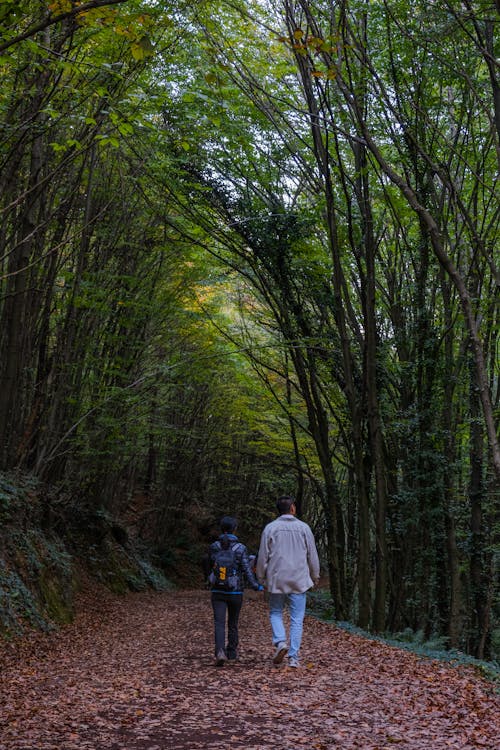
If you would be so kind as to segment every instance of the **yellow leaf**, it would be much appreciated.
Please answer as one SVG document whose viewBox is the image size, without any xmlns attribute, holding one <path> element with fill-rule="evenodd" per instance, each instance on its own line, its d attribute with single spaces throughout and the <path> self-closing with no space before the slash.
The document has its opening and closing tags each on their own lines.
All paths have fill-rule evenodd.
<svg viewBox="0 0 500 750">
<path fill-rule="evenodd" d="M 132 37 L 132 33 L 129 28 L 120 25 L 116 25 L 113 30 L 118 35 L 126 37 Z"/>
<path fill-rule="evenodd" d="M 322 38 L 312 36 L 307 38 L 307 42 L 309 46 L 318 48 L 322 46 L 323 42 Z"/>
<path fill-rule="evenodd" d="M 144 59 L 145 57 L 144 51 L 140 45 L 134 42 L 131 46 L 131 50 L 132 56 L 135 60 L 139 61 Z"/>
<path fill-rule="evenodd" d="M 48 5 L 49 9 L 54 15 L 71 11 L 72 7 L 71 0 L 56 0 Z"/>
<path fill-rule="evenodd" d="M 132 55 L 135 60 L 142 60 L 148 57 L 152 56 L 154 49 L 152 44 L 148 36 L 143 36 L 140 40 L 131 44 L 131 49 Z"/>
</svg>

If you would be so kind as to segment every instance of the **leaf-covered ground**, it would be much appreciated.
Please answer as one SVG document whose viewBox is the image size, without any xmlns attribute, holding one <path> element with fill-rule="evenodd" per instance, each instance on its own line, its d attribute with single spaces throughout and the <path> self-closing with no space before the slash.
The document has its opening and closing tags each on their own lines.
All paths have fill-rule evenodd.
<svg viewBox="0 0 500 750">
<path fill-rule="evenodd" d="M 262 750 L 353 750 L 393 750 L 500 749 L 500 698 L 475 674 L 348 633 L 307 617 L 303 642 L 303 668 L 273 667 L 267 609 L 261 594 L 248 594 L 242 611 L 240 661 L 222 668 L 214 667 L 212 651 L 212 615 L 208 591 L 191 591 L 178 593 L 141 593 L 119 598 L 101 592 L 98 597 L 86 595 L 75 623 L 54 634 L 34 636 L 19 643 L 0 646 L 0 750 L 197 750 L 203 748 Z"/>
</svg>

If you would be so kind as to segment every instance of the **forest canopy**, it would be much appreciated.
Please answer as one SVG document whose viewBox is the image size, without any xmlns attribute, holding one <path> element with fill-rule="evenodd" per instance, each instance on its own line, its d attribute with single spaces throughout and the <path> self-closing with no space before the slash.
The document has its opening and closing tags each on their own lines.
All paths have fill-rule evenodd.
<svg viewBox="0 0 500 750">
<path fill-rule="evenodd" d="M 500 605 L 498 588 L 500 451 L 499 323 L 500 8 L 493 0 L 417 2 L 374 0 L 104 0 L 4 1 L 0 13 L 0 470 L 30 473 L 61 492 L 68 515 L 99 511 L 124 518 L 134 497 L 149 498 L 141 527 L 149 545 L 164 551 L 175 544 L 176 528 L 197 524 L 201 535 L 227 510 L 238 514 L 249 537 L 256 540 L 279 492 L 293 492 L 320 545 L 336 617 L 379 632 L 419 631 L 482 658 L 498 654 Z"/>
</svg>

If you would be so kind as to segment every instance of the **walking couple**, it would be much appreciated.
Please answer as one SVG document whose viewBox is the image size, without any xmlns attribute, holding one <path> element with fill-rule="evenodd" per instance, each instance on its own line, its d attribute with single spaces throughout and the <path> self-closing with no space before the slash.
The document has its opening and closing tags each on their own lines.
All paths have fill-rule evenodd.
<svg viewBox="0 0 500 750">
<path fill-rule="evenodd" d="M 216 666 L 223 666 L 225 662 L 237 659 L 238 633 L 238 622 L 243 600 L 243 591 L 246 580 L 254 590 L 266 589 L 269 594 L 269 613 L 274 649 L 273 662 L 280 665 L 288 654 L 288 667 L 299 668 L 299 656 L 306 603 L 306 592 L 319 580 L 320 568 L 318 555 L 313 535 L 309 526 L 297 518 L 294 498 L 285 495 L 277 500 L 278 518 L 263 529 L 255 570 L 252 566 L 247 548 L 239 542 L 235 532 L 238 521 L 229 515 L 221 519 L 220 526 L 222 534 L 210 547 L 208 565 L 212 604 L 214 616 Z M 283 616 L 284 606 L 288 605 L 290 618 L 289 641 L 287 637 Z M 226 614 L 227 618 L 227 646 L 226 641 Z"/>
</svg>

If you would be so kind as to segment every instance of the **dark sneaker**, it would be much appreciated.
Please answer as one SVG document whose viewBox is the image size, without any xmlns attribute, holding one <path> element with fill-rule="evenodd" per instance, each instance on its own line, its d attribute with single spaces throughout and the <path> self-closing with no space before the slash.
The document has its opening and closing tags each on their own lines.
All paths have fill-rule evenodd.
<svg viewBox="0 0 500 750">
<path fill-rule="evenodd" d="M 273 664 L 281 664 L 285 656 L 288 651 L 288 647 L 286 643 L 282 642 L 277 644 L 275 652 L 273 658 Z"/>
<path fill-rule="evenodd" d="M 222 649 L 217 652 L 216 659 L 216 666 L 223 666 L 227 659 L 226 653 Z"/>
</svg>

